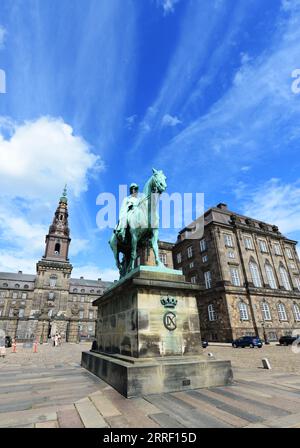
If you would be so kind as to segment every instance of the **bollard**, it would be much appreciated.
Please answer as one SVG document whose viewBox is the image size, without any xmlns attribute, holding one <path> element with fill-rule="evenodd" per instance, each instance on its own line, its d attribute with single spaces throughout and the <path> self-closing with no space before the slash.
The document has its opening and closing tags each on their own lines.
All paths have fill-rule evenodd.
<svg viewBox="0 0 300 448">
<path fill-rule="evenodd" d="M 209 356 L 207 357 L 214 357 L 213 353 L 209 352 L 207 355 Z"/>
<path fill-rule="evenodd" d="M 263 368 L 266 369 L 270 370 L 271 368 L 271 366 L 269 360 L 267 358 L 263 358 L 262 360 Z"/>
<path fill-rule="evenodd" d="M 37 349 L 38 343 L 36 340 L 33 344 L 33 353 L 37 353 Z"/>
</svg>

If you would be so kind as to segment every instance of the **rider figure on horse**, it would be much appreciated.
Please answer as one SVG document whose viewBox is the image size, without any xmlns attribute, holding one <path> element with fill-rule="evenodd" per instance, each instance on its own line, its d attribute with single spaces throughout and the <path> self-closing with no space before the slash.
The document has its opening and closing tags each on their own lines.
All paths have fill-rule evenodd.
<svg viewBox="0 0 300 448">
<path fill-rule="evenodd" d="M 126 234 L 126 230 L 128 225 L 128 219 L 130 215 L 133 211 L 138 205 L 139 201 L 138 195 L 139 187 L 136 183 L 131 183 L 130 188 L 130 195 L 124 199 L 121 207 L 119 217 L 119 221 L 116 227 L 115 232 L 118 239 L 124 242 Z"/>
</svg>

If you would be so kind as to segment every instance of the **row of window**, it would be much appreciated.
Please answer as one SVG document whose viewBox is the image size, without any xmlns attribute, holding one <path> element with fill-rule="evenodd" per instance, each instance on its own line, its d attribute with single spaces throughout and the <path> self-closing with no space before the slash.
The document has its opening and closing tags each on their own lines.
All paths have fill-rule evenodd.
<svg viewBox="0 0 300 448">
<path fill-rule="evenodd" d="M 254 262 L 250 262 L 249 265 L 251 275 L 253 283 L 255 287 L 262 287 L 262 283 L 259 272 L 257 264 Z M 278 288 L 276 280 L 274 274 L 272 266 L 268 263 L 266 263 L 265 268 L 269 286 L 273 289 L 277 289 Z M 284 266 L 280 266 L 279 271 L 280 277 L 283 287 L 287 290 L 292 290 L 287 271 Z M 241 286 L 241 282 L 240 278 L 239 269 L 236 267 L 231 267 L 230 270 L 231 277 L 231 281 L 234 286 Z M 206 289 L 212 288 L 212 280 L 211 271 L 205 271 L 204 274 L 204 280 Z M 295 276 L 294 279 L 297 287 L 300 292 L 300 278 Z M 192 283 L 197 283 L 197 277 L 192 275 L 191 280 Z"/>
<path fill-rule="evenodd" d="M 262 283 L 258 267 L 255 262 L 251 261 L 249 264 L 249 267 L 253 283 L 255 287 L 262 287 Z M 278 287 L 272 266 L 268 262 L 265 265 L 266 276 L 267 276 L 269 286 L 273 289 L 277 289 Z M 292 290 L 292 286 L 291 286 L 289 278 L 288 273 L 284 266 L 279 266 L 279 273 L 282 285 L 283 285 L 284 289 L 288 290 Z M 241 286 L 241 283 L 238 268 L 230 268 L 231 274 L 232 283 L 236 286 Z M 295 276 L 294 279 L 297 287 L 300 292 L 300 278 Z"/>
<path fill-rule="evenodd" d="M 17 292 L 13 292 L 12 294 L 12 298 L 14 299 L 18 299 L 19 297 L 23 300 L 26 300 L 28 295 L 27 293 L 21 293 L 21 294 Z M 9 291 L 1 291 L 0 293 L 0 297 L 2 298 L 9 297 Z"/>
<path fill-rule="evenodd" d="M 19 318 L 23 318 L 25 314 L 25 308 L 19 308 L 18 312 L 18 316 Z M 92 320 L 95 318 L 94 313 L 94 311 L 89 311 L 88 314 L 88 319 Z M 8 317 L 16 317 L 14 314 L 14 308 L 10 308 L 9 310 Z M 84 318 L 84 311 L 80 310 L 79 313 L 79 318 L 82 319 Z M 4 315 L 4 309 L 2 308 L 0 308 L 0 317 L 3 317 Z M 51 317 L 53 313 L 53 309 L 49 310 L 48 316 Z"/>
<path fill-rule="evenodd" d="M 246 249 L 254 250 L 253 240 L 251 236 L 244 236 L 244 244 Z M 234 247 L 232 235 L 224 233 L 224 242 L 226 247 Z M 258 243 L 261 253 L 269 253 L 266 241 L 262 239 L 258 239 Z M 207 250 L 207 244 L 205 238 L 202 238 L 199 242 L 200 248 L 200 252 L 203 252 Z M 274 253 L 277 255 L 282 255 L 281 248 L 279 243 L 273 243 Z M 193 247 L 189 246 L 187 249 L 187 257 L 192 259 L 193 255 Z M 285 250 L 288 258 L 292 260 L 293 256 L 291 248 L 286 247 Z M 179 265 L 182 261 L 182 255 L 179 251 L 177 254 L 177 262 Z M 229 257 L 234 259 L 234 254 L 231 250 Z M 296 267 L 292 267 L 293 269 Z"/>
<path fill-rule="evenodd" d="M 248 321 L 249 319 L 248 305 L 242 301 L 238 303 L 238 308 L 241 321 Z M 264 321 L 272 321 L 272 317 L 268 303 L 264 301 L 261 303 L 261 307 L 262 317 Z M 284 303 L 278 302 L 277 307 L 278 317 L 280 321 L 288 321 L 286 309 Z M 208 304 L 208 315 L 209 321 L 213 321 L 217 320 L 217 314 L 215 308 L 213 304 Z M 292 307 L 293 314 L 296 321 L 299 322 L 300 320 L 300 309 L 298 305 L 294 303 Z"/>
<path fill-rule="evenodd" d="M 244 236 L 244 242 L 245 248 L 250 250 L 254 250 L 254 248 L 253 241 L 251 236 Z M 266 241 L 262 239 L 258 239 L 258 243 L 260 251 L 263 253 L 269 253 Z M 228 234 L 224 234 L 224 240 L 225 246 L 230 247 L 234 247 L 233 242 L 232 235 Z M 276 242 L 277 243 L 273 243 L 274 253 L 277 255 L 282 255 L 280 244 Z M 293 256 L 291 248 L 286 247 L 285 249 L 287 257 L 290 259 L 293 259 Z"/>
<path fill-rule="evenodd" d="M 18 288 L 27 289 L 29 288 L 29 285 L 26 284 L 22 285 L 18 284 L 20 283 L 16 283 L 14 286 L 14 288 L 20 289 Z M 5 282 L 1 285 L 6 288 L 9 286 L 8 283 Z"/>
<path fill-rule="evenodd" d="M 73 297 L 73 302 L 78 302 L 76 301 L 80 302 L 79 301 L 82 303 L 87 302 L 93 302 L 94 300 L 94 298 L 86 297 L 88 298 L 82 297 L 84 296 L 80 297 L 75 297 L 77 296 Z"/>
</svg>

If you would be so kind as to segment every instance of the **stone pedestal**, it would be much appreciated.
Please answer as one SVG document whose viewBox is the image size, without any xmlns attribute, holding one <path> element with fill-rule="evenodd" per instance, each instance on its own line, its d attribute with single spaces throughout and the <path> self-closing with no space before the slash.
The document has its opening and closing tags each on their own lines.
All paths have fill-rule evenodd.
<svg viewBox="0 0 300 448">
<path fill-rule="evenodd" d="M 93 351 L 82 353 L 82 366 L 110 384 L 126 397 L 132 397 L 146 394 L 176 391 L 229 384 L 232 379 L 231 361 L 210 361 L 202 353 L 199 319 L 196 298 L 200 286 L 185 282 L 181 271 L 147 266 L 139 266 L 126 277 L 115 284 L 93 303 L 99 308 L 96 331 L 96 346 Z"/>
</svg>

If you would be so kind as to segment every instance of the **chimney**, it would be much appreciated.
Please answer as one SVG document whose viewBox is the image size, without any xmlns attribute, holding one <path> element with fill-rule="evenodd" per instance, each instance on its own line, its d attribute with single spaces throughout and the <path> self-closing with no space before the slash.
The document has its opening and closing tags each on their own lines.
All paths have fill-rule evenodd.
<svg viewBox="0 0 300 448">
<path fill-rule="evenodd" d="M 218 208 L 222 210 L 228 210 L 227 204 L 223 203 L 220 203 L 217 205 L 217 209 Z"/>
<path fill-rule="evenodd" d="M 81 275 L 80 279 L 84 279 L 83 275 L 82 277 Z"/>
<path fill-rule="evenodd" d="M 22 274 L 22 270 L 21 272 L 19 269 L 18 274 Z"/>
<path fill-rule="evenodd" d="M 102 281 L 102 279 L 100 278 L 98 278 L 98 282 Z"/>
</svg>

